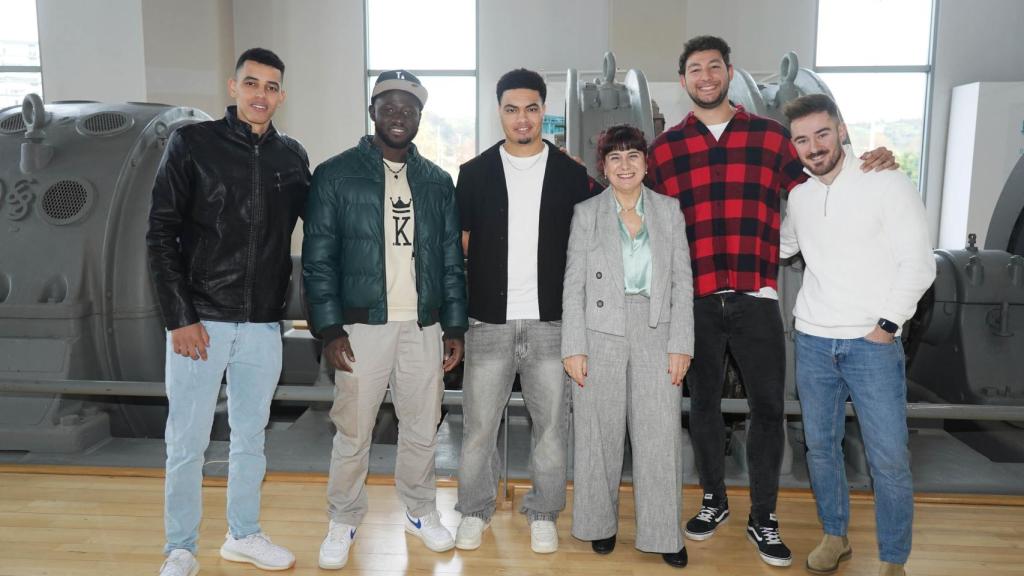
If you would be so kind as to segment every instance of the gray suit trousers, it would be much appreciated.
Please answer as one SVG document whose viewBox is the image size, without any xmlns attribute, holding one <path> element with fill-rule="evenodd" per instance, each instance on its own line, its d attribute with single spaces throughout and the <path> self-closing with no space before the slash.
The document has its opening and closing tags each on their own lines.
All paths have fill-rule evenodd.
<svg viewBox="0 0 1024 576">
<path fill-rule="evenodd" d="M 618 498 L 627 428 L 632 445 L 636 527 L 636 549 L 647 552 L 665 553 L 678 552 L 683 546 L 681 523 L 682 489 L 680 387 L 671 385 L 668 368 L 669 323 L 661 323 L 655 328 L 648 327 L 649 300 L 642 296 L 626 296 L 625 337 L 587 330 L 588 375 L 582 388 L 573 383 L 574 439 L 574 483 L 572 535 L 582 540 L 594 540 L 610 537 L 618 532 Z"/>
</svg>

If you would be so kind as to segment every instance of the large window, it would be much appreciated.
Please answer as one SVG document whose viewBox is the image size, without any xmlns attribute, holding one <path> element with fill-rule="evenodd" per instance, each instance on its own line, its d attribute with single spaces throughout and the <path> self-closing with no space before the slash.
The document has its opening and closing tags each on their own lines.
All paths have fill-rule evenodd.
<svg viewBox="0 0 1024 576">
<path fill-rule="evenodd" d="M 3 0 L 3 15 L 0 19 L 0 108 L 20 104 L 27 93 L 36 93 L 42 95 L 42 83 L 38 41 L 38 32 L 35 0 Z"/>
<path fill-rule="evenodd" d="M 819 0 L 818 9 L 815 69 L 832 91 L 849 130 L 852 143 L 858 154 L 879 146 L 886 146 L 894 152 L 902 168 L 919 187 L 925 151 L 925 133 L 930 77 L 932 71 L 934 0 Z"/>
<path fill-rule="evenodd" d="M 459 165 L 476 155 L 477 113 L 476 0 L 366 0 L 367 36 L 367 95 L 380 72 L 393 69 L 404 69 L 418 76 L 428 92 L 428 99 L 422 117 L 418 134 L 414 142 L 423 156 L 436 163 L 456 178 Z M 372 132 L 373 127 L 368 118 L 368 130 Z"/>
</svg>

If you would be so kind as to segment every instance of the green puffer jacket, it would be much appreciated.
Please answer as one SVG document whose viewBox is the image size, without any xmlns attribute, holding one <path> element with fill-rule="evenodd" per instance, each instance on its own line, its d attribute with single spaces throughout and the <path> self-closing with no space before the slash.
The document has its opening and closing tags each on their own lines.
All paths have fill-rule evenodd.
<svg viewBox="0 0 1024 576">
<path fill-rule="evenodd" d="M 354 147 L 322 163 L 314 172 L 306 211 L 302 257 L 304 287 L 312 330 L 326 341 L 345 335 L 342 324 L 383 324 L 387 322 L 384 231 L 384 170 L 381 152 L 372 145 L 372 136 L 366 136 Z M 413 198 L 415 266 L 419 325 L 425 326 L 440 322 L 446 337 L 461 337 L 468 325 L 465 280 L 458 211 L 451 176 L 420 155 L 412 144 L 408 153 L 407 176 Z"/>
</svg>

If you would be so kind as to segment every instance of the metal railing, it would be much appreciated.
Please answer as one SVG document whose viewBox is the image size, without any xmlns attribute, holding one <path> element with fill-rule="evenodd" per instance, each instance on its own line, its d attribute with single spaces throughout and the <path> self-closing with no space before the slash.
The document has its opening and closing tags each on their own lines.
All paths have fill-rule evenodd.
<svg viewBox="0 0 1024 576">
<path fill-rule="evenodd" d="M 102 395 L 148 397 L 166 397 L 164 382 L 132 381 L 17 379 L 0 380 L 0 393 L 36 394 L 43 395 L 63 394 L 87 396 Z M 975 420 L 1000 421 L 1024 421 L 1024 406 L 972 405 L 912 402 L 907 404 L 907 419 Z M 274 400 L 306 402 L 334 402 L 334 386 L 296 385 L 278 385 L 274 396 Z M 509 408 L 526 406 L 521 393 L 513 392 L 506 406 L 502 422 L 503 456 L 504 471 L 500 480 L 507 493 L 509 477 Z M 722 413 L 741 414 L 750 412 L 747 399 L 721 399 L 721 409 Z M 441 405 L 458 406 L 463 405 L 463 390 L 445 390 Z M 789 415 L 799 415 L 801 411 L 799 400 L 787 400 L 784 404 L 784 414 Z M 690 412 L 690 398 L 682 398 L 682 413 Z M 848 416 L 856 415 L 851 402 L 847 402 L 845 410 Z M 388 389 L 383 402 L 391 404 L 391 393 Z M 224 385 L 219 393 L 221 398 L 227 397 Z"/>
</svg>

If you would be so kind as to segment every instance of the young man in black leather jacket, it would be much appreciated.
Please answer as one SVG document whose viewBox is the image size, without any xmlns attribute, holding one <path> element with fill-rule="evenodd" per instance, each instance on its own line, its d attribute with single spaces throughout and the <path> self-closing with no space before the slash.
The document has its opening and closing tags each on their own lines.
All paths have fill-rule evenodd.
<svg viewBox="0 0 1024 576">
<path fill-rule="evenodd" d="M 231 428 L 227 501 L 228 536 L 220 551 L 222 558 L 272 570 L 286 569 L 295 563 L 291 551 L 273 543 L 259 530 L 260 486 L 265 473 L 264 432 L 282 364 L 280 327 L 290 275 L 290 238 L 297 220 L 303 213 L 310 179 L 307 154 L 298 142 L 276 131 L 270 119 L 285 97 L 283 86 L 284 64 L 272 51 L 256 48 L 242 53 L 228 87 L 237 105 L 228 107 L 224 118 L 183 127 L 171 134 L 154 185 L 147 240 L 151 273 L 168 333 L 165 376 L 169 410 L 166 428 L 165 526 L 167 559 L 161 569 L 161 576 L 194 576 L 200 569 L 195 557 L 202 509 L 201 496 L 202 468 L 222 378 L 227 371 L 229 424 Z"/>
</svg>

